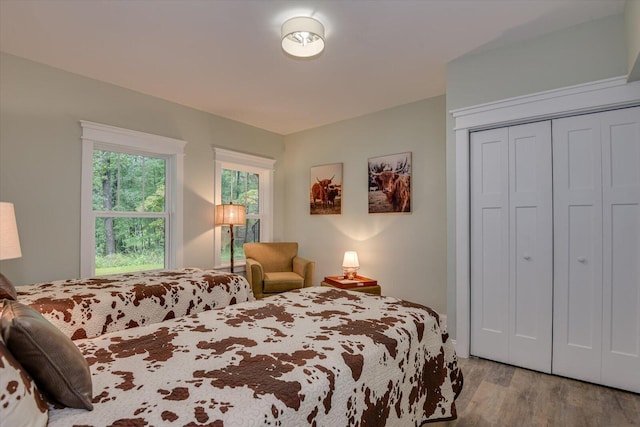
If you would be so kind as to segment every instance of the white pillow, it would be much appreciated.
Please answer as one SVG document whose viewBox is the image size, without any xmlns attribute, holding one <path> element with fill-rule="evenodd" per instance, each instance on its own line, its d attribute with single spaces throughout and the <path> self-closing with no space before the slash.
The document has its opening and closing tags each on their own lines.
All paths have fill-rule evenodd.
<svg viewBox="0 0 640 427">
<path fill-rule="evenodd" d="M 0 335 L 0 414 L 0 427 L 35 427 L 46 426 L 48 419 L 48 404 L 41 394 L 30 376 L 13 356 L 6 347 Z"/>
</svg>

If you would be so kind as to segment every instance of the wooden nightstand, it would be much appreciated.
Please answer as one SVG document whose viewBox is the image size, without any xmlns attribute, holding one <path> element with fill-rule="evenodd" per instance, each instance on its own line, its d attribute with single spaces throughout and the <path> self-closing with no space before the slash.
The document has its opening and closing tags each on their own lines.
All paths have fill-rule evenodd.
<svg viewBox="0 0 640 427">
<path fill-rule="evenodd" d="M 381 287 L 378 285 L 376 280 L 361 276 L 356 276 L 357 285 L 343 283 L 342 276 L 328 276 L 321 282 L 321 286 L 331 287 L 346 290 L 367 293 L 375 295 L 381 295 Z"/>
</svg>

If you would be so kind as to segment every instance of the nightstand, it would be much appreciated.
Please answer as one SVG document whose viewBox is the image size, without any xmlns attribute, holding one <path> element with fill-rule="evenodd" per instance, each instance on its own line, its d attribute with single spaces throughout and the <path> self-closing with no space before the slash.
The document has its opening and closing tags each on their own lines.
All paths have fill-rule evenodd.
<svg viewBox="0 0 640 427">
<path fill-rule="evenodd" d="M 346 283 L 341 276 L 328 276 L 321 282 L 321 286 L 331 287 L 346 290 L 366 293 L 376 295 L 381 295 L 381 287 L 377 283 L 377 281 L 372 279 L 361 276 L 356 276 L 354 283 Z"/>
</svg>

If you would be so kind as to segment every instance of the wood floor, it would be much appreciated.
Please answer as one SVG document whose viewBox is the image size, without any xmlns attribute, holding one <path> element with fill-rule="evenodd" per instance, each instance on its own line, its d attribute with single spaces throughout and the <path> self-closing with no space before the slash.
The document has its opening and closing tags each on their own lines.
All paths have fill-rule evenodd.
<svg viewBox="0 0 640 427">
<path fill-rule="evenodd" d="M 513 426 L 606 427 L 640 426 L 640 395 L 560 377 L 549 375 L 477 358 L 462 359 L 458 360 L 464 376 L 464 387 L 456 403 L 458 419 L 454 421 L 433 423 L 427 425 L 440 427 L 457 426 Z"/>
</svg>

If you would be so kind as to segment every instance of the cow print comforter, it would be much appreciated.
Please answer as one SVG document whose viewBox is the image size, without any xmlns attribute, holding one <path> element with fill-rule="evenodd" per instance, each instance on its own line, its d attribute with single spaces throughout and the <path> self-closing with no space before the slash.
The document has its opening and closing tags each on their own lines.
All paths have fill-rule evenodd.
<svg viewBox="0 0 640 427">
<path fill-rule="evenodd" d="M 322 287 L 301 289 L 258 301 L 239 304 L 142 327 L 112 333 L 76 342 L 90 364 L 94 392 L 94 411 L 51 408 L 49 426 L 105 426 L 110 425 L 145 426 L 179 425 L 236 426 L 278 425 L 283 426 L 383 426 L 416 426 L 427 420 L 456 417 L 454 401 L 462 387 L 462 377 L 451 342 L 440 326 L 438 315 L 429 308 L 397 299 Z"/>
<path fill-rule="evenodd" d="M 183 268 L 185 269 L 131 273 L 82 279 L 63 280 L 18 287 L 18 301 L 31 306 L 37 310 L 64 333 L 73 340 L 96 337 L 105 333 L 154 323 L 203 311 L 226 306 L 234 303 L 255 300 L 250 286 L 244 277 L 210 270 L 203 270 L 195 268 Z"/>
</svg>

